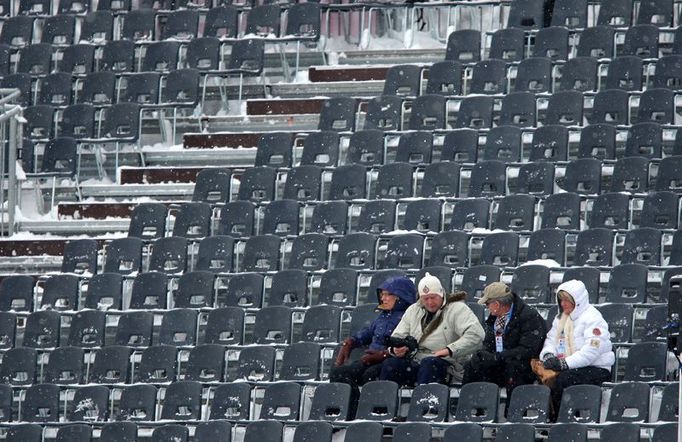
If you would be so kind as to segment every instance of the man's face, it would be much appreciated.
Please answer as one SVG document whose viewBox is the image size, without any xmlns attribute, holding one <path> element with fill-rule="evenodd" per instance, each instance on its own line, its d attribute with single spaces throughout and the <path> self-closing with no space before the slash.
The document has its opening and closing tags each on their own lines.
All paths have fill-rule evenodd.
<svg viewBox="0 0 682 442">
<path fill-rule="evenodd" d="M 381 299 L 380 309 L 385 310 L 392 310 L 397 302 L 398 297 L 383 289 L 380 293 L 380 301 Z"/>
<path fill-rule="evenodd" d="M 500 304 L 500 302 L 496 300 L 492 300 L 485 303 L 486 308 L 489 310 L 490 315 L 495 316 L 495 317 L 499 316 Z"/>
<path fill-rule="evenodd" d="M 433 313 L 437 312 L 441 306 L 443 301 L 442 297 L 436 294 L 425 294 L 420 297 L 422 303 L 428 312 Z"/>
</svg>

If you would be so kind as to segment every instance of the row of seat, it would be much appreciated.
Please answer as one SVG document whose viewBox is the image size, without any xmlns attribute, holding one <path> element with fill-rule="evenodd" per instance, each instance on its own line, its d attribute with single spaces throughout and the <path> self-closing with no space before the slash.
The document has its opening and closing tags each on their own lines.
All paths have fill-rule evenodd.
<svg viewBox="0 0 682 442">
<path fill-rule="evenodd" d="M 49 0 L 28 0 L 24 1 L 10 0 L 3 0 L 0 9 L 0 16 L 5 17 L 17 15 L 29 15 L 37 17 L 42 17 L 60 14 L 85 14 L 91 11 L 108 11 L 119 14 L 130 12 L 134 3 L 130 0 L 60 0 L 56 2 Z M 195 8 L 202 10 L 224 6 L 243 8 L 248 8 L 262 4 L 268 4 L 269 1 L 243 0 L 141 0 L 135 6 L 141 9 L 151 9 L 168 12 L 178 9 L 190 9 Z M 282 5 L 292 5 L 297 2 L 285 0 L 276 2 Z"/>
<path fill-rule="evenodd" d="M 488 33 L 470 29 L 458 29 L 449 34 L 446 49 L 446 59 L 469 64 L 478 62 L 486 58 L 504 60 L 508 62 L 519 62 L 527 58 L 546 57 L 554 61 L 566 61 L 576 57 L 593 57 L 597 59 L 609 59 L 620 56 L 636 56 L 648 59 L 655 59 L 662 55 L 682 53 L 681 28 L 660 28 L 651 24 L 641 24 L 623 28 L 602 25 L 580 29 L 573 29 L 563 26 L 553 26 L 531 31 L 513 27 L 504 28 Z"/>
<path fill-rule="evenodd" d="M 416 96 L 425 93 L 452 95 L 484 94 L 488 95 L 518 92 L 547 93 L 570 90 L 576 90 L 582 92 L 592 92 L 612 90 L 635 91 L 657 88 L 679 89 L 680 79 L 677 71 L 682 55 L 668 55 L 656 60 L 650 59 L 646 61 L 637 56 L 621 56 L 608 60 L 588 56 L 572 58 L 566 62 L 557 63 L 546 57 L 527 58 L 515 64 L 501 59 L 486 59 L 467 67 L 459 62 L 449 60 L 438 62 L 425 68 L 418 65 L 395 65 L 388 69 L 383 94 L 390 95 Z"/>
<path fill-rule="evenodd" d="M 614 160 L 629 157 L 641 157 L 654 160 L 682 153 L 682 132 L 653 122 L 647 122 L 624 127 L 601 123 L 592 124 L 584 127 L 569 127 L 557 125 L 542 126 L 537 128 L 521 128 L 513 126 L 499 126 L 488 130 L 458 129 L 447 131 L 421 131 L 383 132 L 376 129 L 357 129 L 349 135 L 342 135 L 334 131 L 290 132 L 268 132 L 261 135 L 257 143 L 255 166 L 267 166 L 281 168 L 312 165 L 329 168 L 347 164 L 362 164 L 371 168 L 392 162 L 402 162 L 414 165 L 428 165 L 436 160 L 463 163 L 473 163 L 486 160 L 499 160 L 507 162 L 525 162 L 548 161 L 558 163 L 581 158 L 594 158 L 604 160 Z"/>
<path fill-rule="evenodd" d="M 55 310 L 43 310 L 27 314 L 2 312 L 2 340 L 0 348 L 7 349 L 16 346 L 18 342 L 27 347 L 50 348 L 62 343 L 86 345 L 78 341 L 78 333 L 89 325 L 93 330 L 92 342 L 86 342 L 89 346 L 102 344 L 135 346 L 164 345 L 193 345 L 198 342 L 223 345 L 264 344 L 284 344 L 299 340 L 336 345 L 349 323 L 351 331 L 372 320 L 374 313 L 373 304 L 362 304 L 352 308 L 352 300 L 342 300 L 344 286 L 333 294 L 333 305 L 317 304 L 304 310 L 300 308 L 308 303 L 301 300 L 309 294 L 297 286 L 290 290 L 299 299 L 275 299 L 275 289 L 267 303 L 255 285 L 264 281 L 251 274 L 236 275 L 231 287 L 234 291 L 236 282 L 244 282 L 240 293 L 217 302 L 218 308 L 214 309 L 212 304 L 185 303 L 177 302 L 175 310 L 140 311 L 139 309 L 164 309 L 167 305 L 164 292 L 145 292 L 145 299 L 132 298 L 127 310 L 120 312 L 120 305 L 110 305 L 113 309 L 108 316 L 103 313 L 72 313 L 79 307 L 76 299 L 69 298 L 72 294 L 61 295 L 60 300 L 67 299 L 74 304 L 50 304 L 48 298 L 44 296 L 41 306 Z M 632 304 L 633 298 L 617 292 L 623 286 L 611 280 L 604 304 L 596 304 L 609 324 L 613 342 L 621 344 L 656 340 L 661 334 L 659 328 L 665 324 L 667 317 L 666 305 L 657 304 L 641 304 L 636 307 Z M 510 286 L 529 303 L 549 303 L 536 305 L 545 314 L 549 326 L 557 312 L 546 273 L 534 279 L 527 275 L 538 268 L 528 268 L 514 275 Z M 485 311 L 473 300 L 469 304 L 480 320 L 484 321 Z M 627 288 L 645 299 L 647 286 L 644 280 L 643 287 Z M 158 274 L 147 273 L 148 277 L 136 279 L 135 284 L 146 282 Z M 272 278 L 273 282 L 285 282 L 286 272 Z M 154 326 L 154 320 L 161 320 L 161 326 L 157 336 Z M 596 292 L 589 295 L 597 303 L 601 295 Z M 116 327 L 107 327 L 107 322 L 117 322 Z M 106 279 L 93 277 L 93 284 Z M 65 327 L 73 320 L 78 321 L 76 325 Z M 197 312 L 200 307 L 208 312 Z M 621 272 L 612 276 L 623 276 Z"/>
<path fill-rule="evenodd" d="M 195 269 L 224 273 L 236 271 L 255 272 L 275 271 L 284 268 L 314 271 L 332 268 L 350 268 L 359 270 L 392 269 L 414 270 L 426 265 L 460 268 L 478 264 L 515 267 L 518 263 L 540 259 L 551 259 L 559 265 L 598 266 L 609 267 L 618 264 L 637 264 L 647 266 L 680 265 L 680 241 L 682 237 L 679 233 L 663 236 L 660 230 L 649 228 L 635 229 L 619 235 L 609 228 L 596 227 L 569 234 L 561 229 L 542 229 L 530 234 L 521 235 L 517 232 L 469 232 L 457 230 L 444 231 L 434 236 L 413 233 L 382 236 L 367 232 L 352 232 L 338 239 L 319 233 L 307 233 L 288 240 L 275 234 L 254 235 L 242 242 L 224 234 L 201 240 L 194 265 Z M 133 237 L 112 240 L 105 251 L 104 272 L 128 274 L 150 269 L 171 274 L 181 272 L 190 267 L 191 254 L 186 237 L 175 236 L 157 239 L 148 258 L 143 260 L 143 240 Z M 86 261 L 82 255 L 76 265 Z M 280 234 L 295 235 L 292 230 Z"/>
<path fill-rule="evenodd" d="M 216 204 L 240 201 L 258 204 L 280 201 L 307 203 L 342 201 L 350 202 L 367 199 L 378 200 L 397 200 L 416 197 L 427 198 L 495 198 L 525 193 L 534 196 L 580 202 L 581 196 L 601 196 L 606 202 L 608 193 L 625 192 L 626 207 L 630 198 L 627 193 L 643 195 L 651 191 L 650 199 L 663 198 L 674 205 L 665 211 L 672 214 L 665 226 L 676 225 L 675 205 L 682 155 L 663 158 L 656 168 L 644 157 L 622 158 L 613 165 L 594 158 L 581 158 L 557 167 L 550 162 L 506 163 L 496 160 L 487 160 L 463 167 L 453 161 L 434 162 L 422 169 L 408 163 L 400 162 L 385 164 L 373 170 L 361 164 L 350 164 L 336 167 L 331 172 L 331 177 L 319 167 L 310 165 L 296 167 L 279 174 L 277 169 L 267 166 L 249 168 L 238 175 L 239 185 L 235 190 L 227 181 L 233 173 L 226 169 L 209 171 L 198 181 L 195 201 L 204 201 Z M 359 150 L 358 157 L 366 153 L 365 160 L 380 152 L 367 146 Z M 545 227 L 568 227 L 552 220 L 541 224 Z M 557 197 L 561 193 L 570 193 L 568 197 Z M 452 227 L 463 228 L 457 221 Z M 571 223 L 572 228 L 578 228 L 579 224 Z M 580 217 L 580 210 L 572 217 Z M 664 227 L 658 220 L 656 227 Z M 489 212 L 487 204 L 483 212 Z M 532 230 L 532 224 L 525 229 Z"/>
<path fill-rule="evenodd" d="M 167 73 L 179 68 L 198 69 L 214 75 L 240 70 L 259 73 L 262 69 L 265 41 L 251 38 L 241 39 L 225 45 L 215 38 L 194 39 L 185 46 L 177 41 L 166 41 L 153 43 L 137 49 L 132 42 L 126 40 L 112 41 L 100 49 L 90 44 L 80 44 L 69 46 L 62 52 L 56 53 L 53 47 L 46 43 L 37 43 L 20 49 L 15 58 L 6 45 L 0 47 L 0 67 L 3 77 L 11 76 L 17 80 L 25 76 L 12 76 L 13 74 L 27 74 L 34 79 L 42 78 L 56 72 L 69 75 L 52 76 L 40 82 L 41 88 L 47 86 L 48 80 L 59 78 L 72 80 L 72 76 L 82 77 L 95 72 L 109 71 L 120 75 L 138 72 L 156 72 Z M 58 68 L 54 68 L 55 53 L 59 55 Z"/>
<path fill-rule="evenodd" d="M 229 5 L 212 8 L 203 13 L 195 9 L 185 9 L 160 13 L 150 8 L 136 9 L 117 17 L 112 11 L 104 10 L 89 13 L 81 18 L 68 14 L 49 15 L 38 20 L 28 14 L 12 17 L 4 21 L 0 34 L 0 42 L 17 47 L 39 43 L 45 43 L 63 46 L 83 42 L 99 42 L 123 39 L 140 42 L 173 39 L 187 40 L 199 37 L 210 37 L 234 39 L 245 36 L 262 36 L 274 41 L 314 41 L 320 38 L 320 6 L 317 2 L 283 5 L 275 3 L 242 9 Z M 244 29 L 239 25 L 245 22 Z"/>
<path fill-rule="evenodd" d="M 158 298 L 152 308 L 165 308 L 167 289 L 168 285 L 166 273 L 175 274 L 191 269 L 234 279 L 235 300 L 240 299 L 244 292 L 252 293 L 250 305 L 259 306 L 264 285 L 262 276 L 252 273 L 237 275 L 231 273 L 245 265 L 235 259 L 234 239 L 224 236 L 214 236 L 202 240 L 196 253 L 187 247 L 186 239 L 165 239 L 157 243 L 158 248 L 153 259 L 148 254 L 143 266 L 143 251 L 139 239 L 116 241 L 109 245 L 107 252 L 109 259 L 102 268 L 105 272 L 136 275 L 143 270 L 137 277 L 150 279 L 140 286 L 151 284 L 153 288 L 147 290 Z M 453 275 L 462 275 L 461 288 L 478 298 L 486 280 L 499 280 L 503 269 L 500 262 L 503 256 L 506 266 L 515 266 L 518 261 L 551 260 L 558 265 L 567 262 L 566 234 L 560 230 L 548 229 L 532 233 L 525 247 L 518 246 L 523 243 L 515 233 L 493 236 L 471 248 L 469 235 L 462 232 L 443 232 L 426 243 L 430 246 L 424 265 L 433 274 L 438 274 L 448 287 L 452 287 Z M 398 237 L 391 244 L 383 240 L 381 254 L 396 265 L 381 264 L 386 270 L 372 270 L 377 238 L 369 234 L 351 234 L 344 246 L 351 255 L 365 256 L 366 261 L 331 269 L 322 274 L 319 302 L 340 305 L 353 305 L 364 290 L 358 291 L 358 272 L 371 274 L 378 278 L 386 271 L 415 272 L 406 266 L 400 266 L 402 243 L 413 246 L 424 240 L 412 235 Z M 633 272 L 629 279 L 639 281 L 634 285 L 645 287 L 648 279 L 645 263 L 653 260 L 660 245 L 647 236 L 648 231 L 626 233 L 623 244 L 605 229 L 586 231 L 574 245 L 573 260 L 606 268 L 622 261 L 620 273 Z M 329 240 L 320 234 L 307 234 L 295 239 L 296 246 L 286 253 L 289 258 L 283 267 L 291 270 L 281 274 L 298 281 L 294 304 L 305 304 L 309 299 L 306 271 L 314 272 L 328 266 Z M 61 271 L 92 275 L 99 271 L 97 244 L 86 240 L 68 242 Z M 254 266 L 250 271 L 271 272 L 280 268 L 281 240 L 275 236 L 268 236 L 253 240 L 246 255 L 259 255 L 263 268 Z M 4 309 L 31 309 L 35 282 L 27 276 L 12 291 L 17 299 L 26 300 L 20 305 L 12 305 L 11 295 L 4 303 Z M 68 299 L 78 299 L 79 288 L 76 279 L 72 277 L 67 289 L 49 288 L 44 302 L 56 309 L 58 302 L 53 293 Z M 582 276 L 591 293 L 599 299 L 599 270 L 593 267 L 589 278 Z M 667 300 L 668 282 L 679 267 L 666 268 L 659 302 Z M 544 278 L 546 287 L 550 269 L 535 269 L 538 282 Z M 678 247 L 673 246 L 669 265 L 679 265 Z M 133 284 L 133 305 L 143 306 L 142 295 L 136 295 Z M 645 302 L 645 289 L 636 290 L 636 302 Z M 251 288 L 246 291 L 237 288 L 245 285 Z M 74 301 L 62 308 L 74 308 Z M 362 247 L 355 243 L 370 241 Z M 245 253 L 241 252 L 241 261 L 245 261 Z M 482 259 L 488 264 L 476 265 Z M 524 265 L 517 270 L 521 274 Z M 306 248 L 312 252 L 302 253 Z M 13 279 L 8 276 L 6 284 Z"/>
<path fill-rule="evenodd" d="M 328 442 L 339 440 L 347 442 L 383 442 L 385 432 L 392 431 L 392 439 L 396 442 L 408 442 L 415 439 L 426 440 L 434 433 L 442 433 L 443 442 L 465 441 L 470 442 L 482 442 L 484 438 L 484 427 L 474 423 L 458 423 L 434 429 L 429 423 L 414 423 L 392 424 L 385 427 L 376 422 L 359 422 L 335 429 L 330 423 L 313 421 L 297 423 L 293 429 L 290 423 L 285 424 L 275 421 L 257 421 L 249 423 L 242 428 L 223 421 L 201 422 L 194 427 L 186 424 L 172 423 L 154 427 L 150 441 L 155 442 L 165 442 L 171 438 L 175 441 L 186 442 L 190 440 L 190 434 L 194 429 L 194 442 L 210 441 L 229 442 L 242 435 L 245 442 L 280 442 L 282 438 L 291 436 L 295 442 Z M 563 423 L 550 426 L 546 439 L 550 442 L 586 442 L 589 431 L 598 432 L 602 441 L 638 440 L 641 431 L 639 425 L 631 423 L 615 423 L 590 429 L 585 424 Z M 130 422 L 113 422 L 102 425 L 98 441 L 107 442 L 123 440 L 136 440 L 139 431 L 137 424 Z M 497 437 L 510 442 L 532 442 L 536 440 L 536 429 L 530 424 L 518 423 L 499 426 L 496 430 Z M 57 441 L 89 442 L 98 429 L 95 425 L 73 424 L 60 427 L 56 432 Z M 40 442 L 47 431 L 38 424 L 21 424 L 7 428 L 7 437 L 29 442 Z M 652 442 L 664 442 L 675 439 L 677 432 L 677 423 L 667 423 L 656 426 L 652 431 Z M 337 432 L 344 432 L 340 437 Z"/>
<path fill-rule="evenodd" d="M 669 89 L 647 89 L 642 94 L 616 90 L 606 91 L 599 96 L 602 103 L 596 102 L 591 109 L 586 103 L 593 103 L 594 99 L 574 90 L 556 92 L 548 96 L 538 96 L 529 92 L 517 92 L 498 97 L 479 95 L 460 97 L 448 97 L 437 94 L 420 95 L 412 101 L 409 112 L 402 112 L 403 102 L 401 97 L 384 95 L 370 100 L 363 128 L 395 131 L 404 130 L 425 130 L 438 131 L 463 128 L 486 129 L 498 126 L 536 127 L 549 125 L 584 126 L 590 123 L 587 119 L 587 114 L 590 109 L 592 123 L 620 124 L 625 125 L 650 122 L 668 125 L 677 125 L 679 121 L 676 105 L 676 93 Z M 335 98 L 329 100 L 321 110 L 318 130 L 355 131 L 356 126 L 358 101 L 350 98 Z M 600 118 L 595 111 L 595 105 L 601 112 Z"/>
<path fill-rule="evenodd" d="M 672 0 L 643 0 L 638 2 L 621 0 L 601 0 L 594 2 L 586 0 L 573 1 L 569 0 L 555 0 L 550 17 L 545 17 L 545 3 L 541 0 L 512 0 L 509 9 L 509 15 L 506 27 L 520 27 L 526 29 L 539 29 L 544 26 L 564 26 L 572 28 L 585 28 L 593 24 L 617 27 L 629 27 L 635 24 L 651 24 L 661 27 L 668 27 L 673 26 L 680 20 L 677 16 L 679 12 L 677 7 Z M 600 7 L 596 13 L 596 23 L 588 23 L 588 12 L 593 5 Z M 639 2 L 639 7 L 634 7 Z"/>
<path fill-rule="evenodd" d="M 159 390 L 153 385 L 138 384 L 115 389 L 117 398 L 110 402 L 111 390 L 105 386 L 76 387 L 72 401 L 66 401 L 66 412 L 61 411 L 60 395 L 64 390 L 54 383 L 34 384 L 23 390 L 18 404 L 13 404 L 11 387 L 3 386 L 0 390 L 5 422 L 18 415 L 18 422 L 53 422 L 65 416 L 64 422 L 105 422 L 112 418 L 148 424 L 157 420 L 190 421 L 207 421 L 227 419 L 241 423 L 249 420 L 300 421 L 308 414 L 308 421 L 320 420 L 334 422 L 350 420 L 348 414 L 349 388 L 340 384 L 321 384 L 316 388 L 309 408 L 302 411 L 301 386 L 293 382 L 280 382 L 252 390 L 248 383 L 213 384 L 206 388 L 198 381 L 177 381 L 166 386 L 161 400 Z M 449 421 L 460 422 L 493 423 L 498 421 L 499 389 L 495 384 L 480 382 L 463 385 L 457 397 L 449 397 L 449 387 L 437 384 L 419 385 L 412 393 L 406 418 L 412 422 L 440 423 Z M 564 393 L 559 414 L 561 423 L 573 422 L 582 424 L 623 422 L 648 423 L 653 414 L 649 412 L 651 400 L 650 386 L 643 382 L 623 382 L 610 388 L 606 418 L 601 421 L 602 390 L 599 386 L 583 385 L 570 387 Z M 392 381 L 373 381 L 362 387 L 356 419 L 370 421 L 388 421 L 399 415 L 399 386 Z M 550 389 L 543 385 L 522 385 L 512 391 L 507 416 L 507 423 L 545 424 L 548 420 Z M 677 392 L 671 383 L 663 392 L 658 421 L 665 422 L 676 421 Z M 450 409 L 450 399 L 457 398 L 457 406 Z M 263 397 L 255 399 L 258 392 Z"/>
</svg>

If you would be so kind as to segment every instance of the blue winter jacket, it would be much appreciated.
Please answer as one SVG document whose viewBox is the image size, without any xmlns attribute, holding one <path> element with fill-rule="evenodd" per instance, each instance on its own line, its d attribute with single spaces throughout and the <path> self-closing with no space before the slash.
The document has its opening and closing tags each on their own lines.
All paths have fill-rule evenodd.
<svg viewBox="0 0 682 442">
<path fill-rule="evenodd" d="M 352 337 L 354 341 L 354 346 L 368 346 L 372 350 L 384 350 L 384 338 L 391 335 L 394 329 L 400 321 L 406 309 L 416 301 L 416 288 L 414 284 L 410 279 L 403 277 L 391 277 L 382 283 L 377 289 L 377 297 L 380 303 L 380 294 L 383 289 L 397 296 L 398 299 L 393 309 L 389 311 L 384 310 L 380 311 L 379 316 L 374 320 L 370 326 L 361 330 Z"/>
</svg>

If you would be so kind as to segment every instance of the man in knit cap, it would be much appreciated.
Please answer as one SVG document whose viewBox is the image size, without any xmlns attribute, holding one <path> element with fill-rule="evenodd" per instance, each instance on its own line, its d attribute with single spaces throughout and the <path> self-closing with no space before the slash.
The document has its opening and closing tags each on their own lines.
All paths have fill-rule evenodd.
<svg viewBox="0 0 682 442">
<path fill-rule="evenodd" d="M 417 342 L 417 349 L 411 353 L 408 346 L 392 347 L 388 349 L 391 357 L 383 362 L 380 376 L 380 380 L 392 380 L 403 386 L 413 386 L 417 384 L 460 382 L 462 378 L 464 365 L 473 353 L 480 348 L 484 335 L 484 331 L 477 318 L 465 302 L 466 293 L 460 292 L 447 296 L 441 283 L 436 277 L 427 273 L 418 283 L 419 300 L 408 308 L 391 336 L 395 338 L 413 337 Z"/>
<path fill-rule="evenodd" d="M 563 390 L 571 385 L 586 384 L 598 385 L 611 379 L 611 368 L 615 361 L 607 323 L 599 311 L 589 303 L 589 295 L 584 283 L 578 280 L 568 280 L 557 287 L 557 300 L 559 311 L 545 340 L 540 356 L 545 368 L 559 372 L 552 388 L 552 419 L 556 420 Z"/>
<path fill-rule="evenodd" d="M 536 378 L 529 363 L 532 358 L 537 358 L 542 348 L 546 333 L 546 322 L 535 309 L 528 305 L 503 282 L 494 282 L 485 287 L 482 298 L 477 302 L 487 307 L 489 314 L 485 326 L 486 332 L 482 349 L 475 353 L 465 367 L 463 383 L 484 381 L 491 382 L 507 389 L 507 397 L 511 398 L 511 391 L 518 385 L 533 383 Z"/>
</svg>

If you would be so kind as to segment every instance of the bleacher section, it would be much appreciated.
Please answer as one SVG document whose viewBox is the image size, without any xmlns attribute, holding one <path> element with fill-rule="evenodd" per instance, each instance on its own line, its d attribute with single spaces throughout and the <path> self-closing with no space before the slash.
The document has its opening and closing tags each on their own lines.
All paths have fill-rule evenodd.
<svg viewBox="0 0 682 442">
<path fill-rule="evenodd" d="M 677 440 L 679 382 L 664 341 L 669 295 L 682 271 L 680 200 L 682 176 L 682 2 L 670 0 L 494 0 L 455 2 L 391 2 L 176 0 L 0 0 L 0 88 L 18 88 L 25 121 L 15 236 L 0 238 L 0 441 L 394 441 Z M 558 310 L 553 293 L 562 280 L 581 279 L 608 323 L 617 354 L 611 382 L 603 386 L 573 386 L 564 393 L 557 423 L 549 423 L 549 388 L 539 385 L 518 387 L 510 397 L 493 384 L 399 386 L 384 380 L 364 385 L 356 418 L 349 416 L 350 386 L 327 382 L 338 343 L 373 319 L 376 287 L 387 277 L 401 273 L 417 280 L 427 272 L 438 276 L 447 290 L 466 290 L 471 307 L 483 322 L 486 311 L 475 302 L 488 282 L 503 280 L 550 322 Z"/>
</svg>

